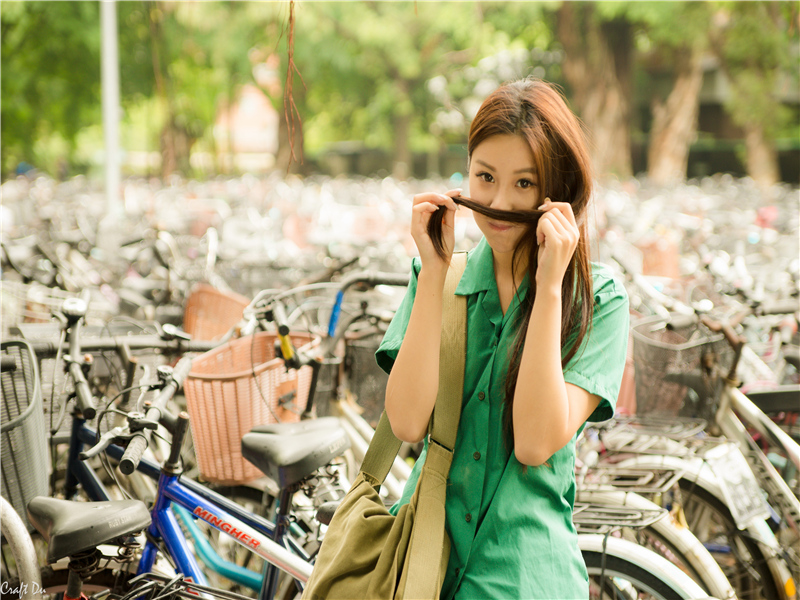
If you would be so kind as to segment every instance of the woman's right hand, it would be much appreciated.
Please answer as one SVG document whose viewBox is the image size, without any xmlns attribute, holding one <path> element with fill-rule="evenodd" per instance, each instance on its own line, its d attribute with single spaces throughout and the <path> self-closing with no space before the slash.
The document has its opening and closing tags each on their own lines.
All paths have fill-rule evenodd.
<svg viewBox="0 0 800 600">
<path fill-rule="evenodd" d="M 431 192 L 418 194 L 413 197 L 411 233 L 419 252 L 422 268 L 437 269 L 446 271 L 454 248 L 454 222 L 457 206 L 452 198 L 460 195 L 462 189 L 454 189 L 443 194 Z M 445 206 L 447 210 L 444 217 L 442 230 L 444 246 L 447 254 L 447 261 L 443 261 L 437 252 L 427 230 L 429 221 L 434 213 L 438 210 L 439 206 Z"/>
</svg>

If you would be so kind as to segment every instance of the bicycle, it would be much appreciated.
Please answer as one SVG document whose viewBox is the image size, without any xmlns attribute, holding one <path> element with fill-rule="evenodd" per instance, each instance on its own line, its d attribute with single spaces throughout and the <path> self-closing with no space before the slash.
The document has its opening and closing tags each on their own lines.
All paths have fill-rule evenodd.
<svg viewBox="0 0 800 600">
<path fill-rule="evenodd" d="M 639 418 L 620 427 L 609 427 L 601 433 L 601 441 L 607 453 L 604 464 L 614 461 L 618 468 L 657 469 L 676 469 L 682 473 L 679 483 L 680 492 L 673 499 L 681 508 L 691 529 L 712 551 L 734 584 L 740 597 L 761 594 L 768 598 L 792 598 L 795 593 L 794 583 L 799 564 L 791 541 L 779 540 L 765 519 L 772 521 L 785 532 L 797 532 L 797 499 L 783 479 L 756 445 L 743 423 L 750 423 L 760 428 L 782 447 L 791 460 L 798 456 L 796 443 L 762 413 L 738 389 L 733 378 L 740 353 L 733 352 L 731 372 L 725 377 L 716 363 L 707 363 L 709 379 L 702 380 L 681 365 L 667 366 L 667 374 L 658 376 L 665 382 L 664 395 L 673 399 L 677 386 L 694 387 L 694 394 L 703 399 L 701 404 L 714 403 L 714 396 L 708 396 L 710 389 L 720 398 L 713 421 L 725 438 L 696 437 L 705 427 L 703 422 L 690 433 L 645 430 L 649 418 Z M 664 323 L 660 317 L 651 317 L 634 326 L 634 335 L 644 338 L 647 344 L 657 344 L 663 353 L 671 348 L 685 353 L 690 346 L 698 352 L 704 347 L 715 348 L 711 343 L 742 345 L 731 329 L 704 317 L 700 319 L 715 331 L 727 330 L 728 343 L 711 332 L 682 345 L 673 340 L 659 342 Z M 659 395 L 658 379 L 647 384 L 652 398 Z M 762 497 L 761 488 L 769 493 L 770 503 L 781 513 L 775 513 Z M 673 331 L 684 332 L 681 328 L 673 326 Z M 704 382 L 702 390 L 697 382 Z"/>
</svg>

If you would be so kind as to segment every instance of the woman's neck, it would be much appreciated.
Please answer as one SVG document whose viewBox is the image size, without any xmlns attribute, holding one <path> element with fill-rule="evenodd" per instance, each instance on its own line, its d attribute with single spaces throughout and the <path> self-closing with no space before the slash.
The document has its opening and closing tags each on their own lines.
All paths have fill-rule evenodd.
<svg viewBox="0 0 800 600">
<path fill-rule="evenodd" d="M 493 251 L 493 260 L 495 276 L 499 286 L 501 281 L 507 285 L 510 283 L 515 291 L 523 279 L 527 270 L 527 263 L 522 256 L 517 256 L 517 259 L 512 270 L 512 265 L 514 258 L 514 252 L 504 253 L 497 253 Z"/>
</svg>

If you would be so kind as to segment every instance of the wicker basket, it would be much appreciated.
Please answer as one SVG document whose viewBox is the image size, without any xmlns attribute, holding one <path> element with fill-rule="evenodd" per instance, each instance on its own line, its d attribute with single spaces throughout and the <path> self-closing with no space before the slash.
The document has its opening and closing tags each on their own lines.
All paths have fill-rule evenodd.
<svg viewBox="0 0 800 600">
<path fill-rule="evenodd" d="M 287 370 L 281 358 L 276 358 L 275 347 L 277 336 L 271 332 L 260 332 L 252 336 L 237 339 L 196 358 L 184 386 L 199 470 L 206 481 L 231 485 L 245 483 L 261 477 L 262 473 L 241 455 L 241 439 L 254 425 L 297 421 L 308 400 L 312 371 L 309 366 L 296 370 Z M 296 347 L 307 347 L 313 341 L 310 335 L 292 333 L 290 337 Z"/>
<path fill-rule="evenodd" d="M 26 505 L 35 496 L 48 495 L 48 458 L 40 382 L 36 358 L 30 345 L 23 341 L 2 341 L 2 357 L 14 357 L 17 369 L 0 373 L 2 384 L 2 414 L 0 418 L 0 452 L 2 464 L 2 495 L 13 507 L 32 532 L 27 516 Z"/>
<path fill-rule="evenodd" d="M 186 302 L 183 327 L 195 340 L 212 340 L 220 338 L 230 330 L 242 318 L 244 309 L 248 306 L 249 300 L 244 296 L 231 292 L 224 292 L 207 284 L 198 284 L 193 289 Z"/>
<path fill-rule="evenodd" d="M 633 324 L 636 411 L 636 415 L 649 415 L 680 416 L 713 419 L 717 406 L 720 382 L 718 377 L 705 375 L 701 365 L 702 357 L 713 352 L 716 374 L 726 373 L 731 363 L 733 352 L 722 334 L 716 334 L 700 326 L 667 329 L 665 320 L 661 317 L 648 317 Z"/>
</svg>

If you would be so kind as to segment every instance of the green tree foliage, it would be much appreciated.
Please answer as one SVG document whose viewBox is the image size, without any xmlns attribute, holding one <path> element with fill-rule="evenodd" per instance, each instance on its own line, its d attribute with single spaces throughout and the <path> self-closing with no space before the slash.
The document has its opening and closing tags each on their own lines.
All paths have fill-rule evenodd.
<svg viewBox="0 0 800 600">
<path fill-rule="evenodd" d="M 733 121 L 743 129 L 745 134 L 745 162 L 749 174 L 758 181 L 768 184 L 778 181 L 780 177 L 774 141 L 796 123 L 797 117 L 781 101 L 786 92 L 783 86 L 798 87 L 797 53 L 798 41 L 798 7 L 796 3 L 784 2 L 718 2 L 715 26 L 711 36 L 713 48 L 730 83 L 730 93 L 726 100 L 726 108 Z"/>
<path fill-rule="evenodd" d="M 73 149 L 76 136 L 83 126 L 100 121 L 100 41 L 99 4 L 95 2 L 41 2 L 4 2 L 1 15 L 0 58 L 2 62 L 2 78 L 0 82 L 3 156 L 3 171 L 8 172 L 21 160 L 36 162 L 34 144 L 41 136 L 58 135 Z"/>
<path fill-rule="evenodd" d="M 397 175 L 410 166 L 411 149 L 427 149 L 436 143 L 428 126 L 437 107 L 426 86 L 429 80 L 477 59 L 491 37 L 492 28 L 481 21 L 481 8 L 477 3 L 419 2 L 321 2 L 299 4 L 295 49 L 297 64 L 307 85 L 307 110 L 332 139 L 346 140 L 361 139 L 370 147 L 393 148 Z"/>
<path fill-rule="evenodd" d="M 708 2 L 641 2 L 628 4 L 627 15 L 635 24 L 634 38 L 637 52 L 638 74 L 637 95 L 650 110 L 637 132 L 643 138 L 645 129 L 649 131 L 648 174 L 654 182 L 665 184 L 684 179 L 687 173 L 689 150 L 697 135 L 700 95 L 704 74 L 703 61 L 708 51 L 708 34 L 715 8 Z"/>
<path fill-rule="evenodd" d="M 791 123 L 775 92 L 786 73 L 796 73 L 796 57 L 787 50 L 797 42 L 797 7 L 789 2 L 549 2 L 294 1 L 294 98 L 302 126 L 295 135 L 313 153 L 339 141 L 352 141 L 393 153 L 397 175 L 409 170 L 412 152 L 436 152 L 443 144 L 464 144 L 469 121 L 485 95 L 506 79 L 533 74 L 563 85 L 574 108 L 583 116 L 596 139 L 601 170 L 629 174 L 629 137 L 650 134 L 655 119 L 637 117 L 636 107 L 651 102 L 666 109 L 681 79 L 679 66 L 711 40 L 734 88 L 728 109 L 738 125 L 768 140 L 785 134 Z M 148 150 L 160 149 L 167 174 L 175 169 L 190 174 L 189 153 L 199 140 L 204 149 L 214 150 L 213 126 L 220 110 L 234 102 L 243 84 L 260 83 L 283 118 L 289 49 L 289 2 L 222 1 L 198 2 L 140 0 L 117 2 L 122 109 L 145 123 Z M 58 139 L 73 162 L 80 132 L 101 123 L 99 6 L 95 0 L 38 1 L 3 2 L 1 47 L 2 69 L 2 168 L 6 175 L 21 159 L 45 167 L 40 140 Z M 666 140 L 665 146 L 691 143 L 688 112 L 681 117 L 662 119 L 664 129 L 681 122 L 682 134 Z M 280 57 L 280 73 L 269 86 L 253 73 L 264 69 L 271 57 Z M 282 141 L 289 140 L 284 123 Z M 677 104 L 689 102 L 689 92 Z"/>
</svg>

